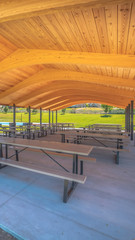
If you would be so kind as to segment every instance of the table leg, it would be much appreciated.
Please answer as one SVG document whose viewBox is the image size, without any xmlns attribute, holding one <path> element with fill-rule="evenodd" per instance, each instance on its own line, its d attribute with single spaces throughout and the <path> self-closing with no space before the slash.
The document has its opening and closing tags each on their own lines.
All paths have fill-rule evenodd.
<svg viewBox="0 0 135 240">
<path fill-rule="evenodd" d="M 65 134 L 61 134 L 61 142 L 65 143 Z"/>
<path fill-rule="evenodd" d="M 8 159 L 8 145 L 6 143 L 5 147 L 5 151 L 6 159 Z"/>
<path fill-rule="evenodd" d="M 0 142 L 0 157 L 2 158 L 3 157 L 2 144 Z"/>
<path fill-rule="evenodd" d="M 119 164 L 119 151 L 117 151 L 116 156 L 116 164 Z"/>
<path fill-rule="evenodd" d="M 76 155 L 76 174 L 78 174 L 78 155 Z"/>
<path fill-rule="evenodd" d="M 66 203 L 68 199 L 68 180 L 64 180 L 64 191 L 63 198 L 63 202 Z"/>
<path fill-rule="evenodd" d="M 75 173 L 75 169 L 76 161 L 76 155 L 73 155 L 73 167 L 72 172 Z"/>
<path fill-rule="evenodd" d="M 119 164 L 119 151 L 117 151 L 116 156 L 116 164 Z M 117 139 L 117 149 L 119 149 L 119 139 Z"/>
<path fill-rule="evenodd" d="M 83 175 L 83 161 L 80 161 L 80 175 Z"/>
<path fill-rule="evenodd" d="M 63 198 L 63 202 L 66 203 L 73 192 L 75 188 L 77 185 L 76 181 L 75 183 L 74 181 L 74 186 L 73 184 L 69 190 L 68 189 L 69 181 L 68 180 L 64 180 L 64 189 Z"/>
<path fill-rule="evenodd" d="M 0 157 L 2 158 L 3 157 L 2 144 L 0 142 Z M 1 164 L 0 165 L 0 169 L 6 166 Z"/>
<path fill-rule="evenodd" d="M 16 155 L 16 161 L 19 161 L 18 152 L 17 148 L 15 151 Z"/>
</svg>

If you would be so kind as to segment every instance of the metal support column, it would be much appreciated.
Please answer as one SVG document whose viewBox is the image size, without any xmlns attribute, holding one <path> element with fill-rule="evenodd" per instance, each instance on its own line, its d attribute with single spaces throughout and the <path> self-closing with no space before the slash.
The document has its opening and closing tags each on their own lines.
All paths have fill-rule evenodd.
<svg viewBox="0 0 135 240">
<path fill-rule="evenodd" d="M 128 105 L 126 108 L 126 131 L 128 131 Z"/>
<path fill-rule="evenodd" d="M 125 109 L 125 131 L 127 131 L 127 106 Z"/>
<path fill-rule="evenodd" d="M 57 109 L 56 111 L 56 133 L 57 131 Z"/>
<path fill-rule="evenodd" d="M 50 128 L 50 119 L 51 121 L 50 116 L 51 118 L 50 113 L 50 108 L 49 111 L 49 130 Z"/>
<path fill-rule="evenodd" d="M 55 125 L 53 124 L 54 122 L 54 112 L 52 110 L 52 129 L 51 133 L 52 135 L 55 131 Z"/>
<path fill-rule="evenodd" d="M 127 106 L 127 130 L 129 133 L 129 106 Z"/>
<path fill-rule="evenodd" d="M 53 123 L 53 110 L 52 112 L 52 125 Z"/>
<path fill-rule="evenodd" d="M 131 101 L 131 140 L 133 140 L 134 131 L 133 127 L 134 129 L 133 120 L 133 107 L 134 101 Z"/>
<path fill-rule="evenodd" d="M 42 129 L 42 108 L 40 108 L 40 132 Z"/>
<path fill-rule="evenodd" d="M 130 104 L 128 104 L 129 109 L 128 112 L 129 110 L 128 118 L 129 116 L 128 122 L 129 126 L 128 127 L 130 133 Z"/>
<path fill-rule="evenodd" d="M 16 125 L 16 107 L 14 103 L 13 105 L 13 123 L 15 127 Z"/>
<path fill-rule="evenodd" d="M 31 107 L 29 105 L 28 110 L 29 118 L 28 121 L 30 127 L 31 124 Z"/>
</svg>

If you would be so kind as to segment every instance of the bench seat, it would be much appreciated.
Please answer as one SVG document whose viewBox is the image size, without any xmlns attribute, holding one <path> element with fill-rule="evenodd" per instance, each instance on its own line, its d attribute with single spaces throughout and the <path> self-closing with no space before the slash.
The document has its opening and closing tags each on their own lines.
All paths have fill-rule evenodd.
<svg viewBox="0 0 135 240">
<path fill-rule="evenodd" d="M 10 159 L 0 158 L 0 164 L 6 165 L 9 166 L 26 170 L 42 174 L 54 177 L 59 178 L 64 180 L 64 187 L 63 202 L 65 202 L 66 203 L 71 192 L 74 188 L 73 186 L 68 192 L 68 181 L 70 181 L 75 184 L 76 183 L 80 183 L 84 184 L 86 180 L 86 176 L 68 172 L 64 171 L 62 171 L 55 169 L 48 168 L 44 166 L 35 166 L 31 164 L 22 162 L 15 161 Z"/>
</svg>

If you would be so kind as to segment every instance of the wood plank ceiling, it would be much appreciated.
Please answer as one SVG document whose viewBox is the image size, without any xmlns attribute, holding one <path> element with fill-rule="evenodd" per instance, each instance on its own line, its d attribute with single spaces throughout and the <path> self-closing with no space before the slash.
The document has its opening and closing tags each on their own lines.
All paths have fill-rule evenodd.
<svg viewBox="0 0 135 240">
<path fill-rule="evenodd" d="M 19 1 L 15 0 L 9 1 L 2 0 L 0 3 L 0 104 L 7 105 L 11 105 L 15 104 L 20 107 L 26 107 L 39 108 L 55 110 L 70 106 L 74 104 L 88 102 L 94 102 L 103 103 L 119 107 L 124 108 L 129 104 L 131 100 L 135 100 L 135 1 L 111 0 L 106 1 L 102 0 L 59 0 L 45 1 L 25 0 Z"/>
</svg>

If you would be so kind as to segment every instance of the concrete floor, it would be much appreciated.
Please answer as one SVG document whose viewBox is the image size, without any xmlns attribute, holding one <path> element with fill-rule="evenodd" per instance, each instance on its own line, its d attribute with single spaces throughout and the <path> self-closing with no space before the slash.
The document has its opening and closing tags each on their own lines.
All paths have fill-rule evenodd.
<svg viewBox="0 0 135 240">
<path fill-rule="evenodd" d="M 4 168 L 0 170 L 0 226 L 6 227 L 11 233 L 12 231 L 18 235 L 18 239 L 33 240 L 113 240 L 135 240 L 135 148 L 131 142 L 130 144 L 130 153 L 120 153 L 120 165 L 114 164 L 113 153 L 105 151 L 93 151 L 92 156 L 96 157 L 97 161 L 96 163 L 85 163 L 85 169 L 84 173 L 88 176 L 85 185 L 79 184 L 66 205 L 62 202 L 63 186 L 63 180 L 58 179 L 30 172 L 9 167 Z M 43 161 L 44 156 L 29 151 L 22 154 L 21 158 L 26 159 L 31 157 L 32 161 L 39 159 Z M 64 164 L 71 169 L 71 162 L 66 159 Z"/>
</svg>

